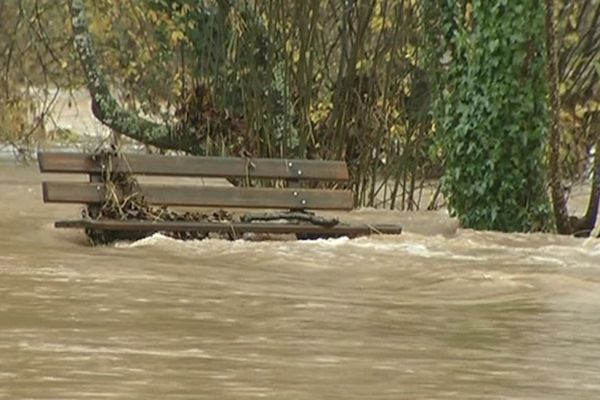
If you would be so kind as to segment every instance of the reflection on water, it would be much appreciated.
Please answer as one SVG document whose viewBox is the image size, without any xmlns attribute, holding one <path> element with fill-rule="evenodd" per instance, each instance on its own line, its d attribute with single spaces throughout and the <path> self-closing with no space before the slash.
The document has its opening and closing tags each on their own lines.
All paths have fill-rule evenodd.
<svg viewBox="0 0 600 400">
<path fill-rule="evenodd" d="M 41 205 L 38 173 L 33 169 L 3 164 L 0 171 L 0 398 L 64 399 L 69 398 L 280 398 L 499 399 L 600 399 L 600 243 L 545 235 L 508 235 L 460 230 L 450 235 L 452 223 L 439 214 L 412 214 L 360 212 L 350 217 L 357 220 L 390 220 L 404 222 L 408 232 L 400 236 L 311 241 L 231 242 L 219 241 L 181 242 L 157 235 L 138 242 L 98 248 L 87 247 L 80 234 L 52 229 L 52 220 L 77 215 L 77 206 Z"/>
</svg>

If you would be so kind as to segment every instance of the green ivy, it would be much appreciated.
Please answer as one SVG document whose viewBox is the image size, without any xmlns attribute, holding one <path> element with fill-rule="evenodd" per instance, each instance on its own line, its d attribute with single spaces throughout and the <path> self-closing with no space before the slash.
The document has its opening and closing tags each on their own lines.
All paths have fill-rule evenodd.
<svg viewBox="0 0 600 400">
<path fill-rule="evenodd" d="M 545 229 L 551 225 L 548 200 L 545 188 L 544 155 L 548 117 L 546 98 L 544 47 L 544 11 L 542 3 L 537 0 L 503 0 L 493 2 L 485 0 L 427 0 L 425 17 L 430 19 L 429 40 L 430 54 L 438 67 L 437 80 L 436 128 L 445 158 L 443 188 L 451 212 L 458 217 L 462 225 L 468 228 L 507 231 L 528 231 Z"/>
</svg>

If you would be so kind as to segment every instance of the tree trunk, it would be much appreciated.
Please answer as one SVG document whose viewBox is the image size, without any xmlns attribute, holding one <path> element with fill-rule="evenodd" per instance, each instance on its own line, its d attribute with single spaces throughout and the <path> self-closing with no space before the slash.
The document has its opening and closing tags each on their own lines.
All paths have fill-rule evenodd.
<svg viewBox="0 0 600 400">
<path fill-rule="evenodd" d="M 144 143 L 165 149 L 180 150 L 192 154 L 201 154 L 200 141 L 194 131 L 193 127 L 188 127 L 184 130 L 181 125 L 169 126 L 153 122 L 124 109 L 111 94 L 104 75 L 98 65 L 89 29 L 89 23 L 86 15 L 84 0 L 71 0 L 70 8 L 74 46 L 85 75 L 88 89 L 92 99 L 92 112 L 106 126 L 119 133 Z"/>
<path fill-rule="evenodd" d="M 596 226 L 598 213 L 600 204 L 600 138 L 600 133 L 596 131 L 595 151 L 592 177 L 591 181 L 590 196 L 586 213 L 583 218 L 577 220 L 577 225 L 574 232 L 576 236 L 589 236 Z M 597 124 L 597 121 L 593 121 L 592 124 Z"/>
<path fill-rule="evenodd" d="M 554 13 L 554 0 L 546 0 L 545 21 L 546 50 L 548 71 L 551 121 L 550 128 L 550 143 L 549 166 L 551 196 L 555 221 L 558 233 L 565 234 L 571 233 L 572 229 L 568 215 L 568 209 L 561 182 L 559 160 L 560 138 L 560 104 L 558 60 L 556 48 L 556 31 Z"/>
</svg>

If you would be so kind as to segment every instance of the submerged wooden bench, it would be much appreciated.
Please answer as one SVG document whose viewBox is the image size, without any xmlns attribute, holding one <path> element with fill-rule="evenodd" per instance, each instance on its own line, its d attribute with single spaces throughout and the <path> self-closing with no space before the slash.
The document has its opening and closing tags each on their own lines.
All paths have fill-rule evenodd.
<svg viewBox="0 0 600 400">
<path fill-rule="evenodd" d="M 85 174 L 87 181 L 46 181 L 42 183 L 44 203 L 77 203 L 89 205 L 101 204 L 107 194 L 107 186 L 100 178 L 110 163 L 111 171 L 129 174 L 167 177 L 220 178 L 254 181 L 267 179 L 285 182 L 282 188 L 219 186 L 206 186 L 185 184 L 168 184 L 140 183 L 137 188 L 147 204 L 169 206 L 234 208 L 276 210 L 289 210 L 293 213 L 304 213 L 310 210 L 329 210 L 348 211 L 353 208 L 353 194 L 350 190 L 305 188 L 303 183 L 319 181 L 342 182 L 348 181 L 349 177 L 346 163 L 337 161 L 279 159 L 145 155 L 141 154 L 122 154 L 103 157 L 93 154 L 53 152 L 41 152 L 37 154 L 41 173 Z M 401 227 L 396 225 L 343 224 L 339 223 L 327 226 L 303 222 L 263 222 L 161 221 L 80 218 L 54 222 L 57 228 L 95 229 L 100 231 L 141 232 L 183 232 L 226 233 L 238 238 L 245 233 L 295 234 L 299 237 L 329 237 L 346 236 L 353 237 L 372 234 L 401 234 Z"/>
</svg>

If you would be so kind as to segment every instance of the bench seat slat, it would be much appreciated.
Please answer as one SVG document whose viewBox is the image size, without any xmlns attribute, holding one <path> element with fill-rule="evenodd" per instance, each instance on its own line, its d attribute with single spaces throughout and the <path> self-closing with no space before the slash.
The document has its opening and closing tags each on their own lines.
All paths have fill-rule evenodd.
<svg viewBox="0 0 600 400">
<path fill-rule="evenodd" d="M 331 227 L 326 227 L 308 224 L 272 223 L 247 223 L 237 222 L 233 223 L 207 222 L 161 221 L 162 222 L 139 221 L 95 220 L 81 219 L 75 220 L 57 221 L 54 225 L 58 228 L 88 228 L 109 231 L 125 231 L 156 232 L 165 231 L 174 232 L 193 231 L 198 232 L 231 233 L 235 235 L 246 233 L 298 234 L 313 234 L 325 236 L 330 235 L 343 235 L 350 236 L 367 235 L 372 233 L 387 234 L 400 234 L 402 230 L 401 226 L 390 224 L 383 224 L 375 225 L 361 224 L 349 225 L 341 224 Z"/>
<path fill-rule="evenodd" d="M 251 160 L 253 167 L 249 164 L 248 159 L 236 157 L 213 157 L 175 156 L 132 154 L 124 154 L 121 158 L 112 156 L 112 171 L 129 172 L 134 174 L 191 177 L 196 176 L 226 178 L 234 177 L 241 178 L 245 177 L 271 179 L 315 180 L 335 181 L 347 181 L 349 177 L 346 163 L 342 161 L 336 161 L 256 158 Z M 81 173 L 96 174 L 101 172 L 101 165 L 92 154 L 56 152 L 39 152 L 38 161 L 41 172 L 60 173 Z"/>
<path fill-rule="evenodd" d="M 289 189 L 257 188 L 219 187 L 181 185 L 140 184 L 139 190 L 149 204 L 178 206 L 262 208 L 285 209 L 342 210 L 351 210 L 353 206 L 353 199 L 352 192 L 347 190 Z M 101 183 L 75 182 L 43 182 L 43 198 L 45 202 L 64 203 L 98 203 L 104 200 L 107 187 Z"/>
</svg>

